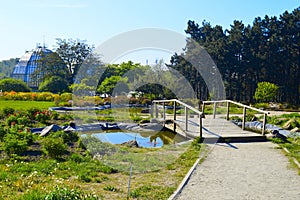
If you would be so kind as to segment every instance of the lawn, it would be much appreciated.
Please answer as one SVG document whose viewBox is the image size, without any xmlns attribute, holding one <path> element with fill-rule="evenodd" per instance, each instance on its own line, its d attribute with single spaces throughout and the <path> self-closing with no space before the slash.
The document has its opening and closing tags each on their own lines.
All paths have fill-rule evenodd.
<svg viewBox="0 0 300 200">
<path fill-rule="evenodd" d="M 30 108 L 32 108 L 47 109 L 50 107 L 54 107 L 55 105 L 55 103 L 53 102 L 35 101 L 23 101 L 5 100 L 0 100 L 0 110 L 1 110 L 6 107 L 10 107 L 15 109 L 16 110 L 26 110 Z"/>
</svg>

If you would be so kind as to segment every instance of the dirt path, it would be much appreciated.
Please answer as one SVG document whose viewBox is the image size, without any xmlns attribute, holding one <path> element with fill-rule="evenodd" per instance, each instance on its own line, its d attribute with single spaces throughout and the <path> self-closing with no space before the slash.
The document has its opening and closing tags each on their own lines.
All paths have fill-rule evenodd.
<svg viewBox="0 0 300 200">
<path fill-rule="evenodd" d="M 300 177 L 295 169 L 290 169 L 288 159 L 280 149 L 276 149 L 277 145 L 269 142 L 261 143 L 235 143 L 231 146 L 224 144 L 218 144 L 211 146 L 212 150 L 203 163 L 197 166 L 189 181 L 180 194 L 177 199 L 180 200 L 192 200 L 196 199 L 215 200 L 245 200 L 263 200 L 275 200 L 279 199 L 290 200 L 296 200 L 300 199 Z"/>
</svg>

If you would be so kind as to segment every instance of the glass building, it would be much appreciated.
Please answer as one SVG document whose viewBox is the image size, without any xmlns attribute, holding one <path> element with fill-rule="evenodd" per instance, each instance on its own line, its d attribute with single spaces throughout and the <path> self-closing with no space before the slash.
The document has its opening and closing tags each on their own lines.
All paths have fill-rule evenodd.
<svg viewBox="0 0 300 200">
<path fill-rule="evenodd" d="M 38 75 L 37 74 L 37 78 L 33 78 L 33 74 L 34 72 L 38 67 L 38 66 L 42 63 L 38 61 L 44 56 L 52 52 L 52 51 L 44 47 L 40 46 L 37 47 L 37 48 L 30 51 L 26 51 L 25 54 L 20 59 L 17 65 L 15 66 L 11 75 L 12 78 L 19 79 L 23 80 L 29 87 L 33 89 L 37 89 L 40 83 L 39 84 L 38 77 L 43 75 L 42 74 Z"/>
</svg>

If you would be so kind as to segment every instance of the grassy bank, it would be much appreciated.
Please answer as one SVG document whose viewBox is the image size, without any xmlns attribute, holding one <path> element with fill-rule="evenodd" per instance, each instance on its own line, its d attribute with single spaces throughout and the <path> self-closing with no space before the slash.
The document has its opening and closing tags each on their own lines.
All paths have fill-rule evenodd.
<svg viewBox="0 0 300 200">
<path fill-rule="evenodd" d="M 43 199 L 48 194 L 57 192 L 58 189 L 67 191 L 76 190 L 87 194 L 94 195 L 102 199 L 126 199 L 129 174 L 129 168 L 121 170 L 117 170 L 109 165 L 105 165 L 101 160 L 94 159 L 88 154 L 77 153 L 76 151 L 62 159 L 53 159 L 43 155 L 39 159 L 34 161 L 25 156 L 6 158 L 2 158 L 0 162 L 0 183 L 1 195 L 0 199 Z M 128 155 L 131 154 L 133 166 L 133 174 L 131 182 L 131 188 L 130 199 L 167 199 L 175 190 L 185 175 L 198 157 L 204 146 L 195 143 L 187 145 L 183 152 L 178 151 L 179 155 L 171 162 L 164 164 L 164 158 L 168 156 L 168 152 L 176 152 L 176 150 L 164 149 L 127 149 Z M 151 169 L 150 162 L 145 162 L 146 155 L 154 152 L 160 154 L 155 162 L 161 162 L 162 164 L 159 168 Z M 137 168 L 148 168 L 152 170 L 143 173 Z M 113 159 L 123 159 L 117 156 Z"/>
</svg>

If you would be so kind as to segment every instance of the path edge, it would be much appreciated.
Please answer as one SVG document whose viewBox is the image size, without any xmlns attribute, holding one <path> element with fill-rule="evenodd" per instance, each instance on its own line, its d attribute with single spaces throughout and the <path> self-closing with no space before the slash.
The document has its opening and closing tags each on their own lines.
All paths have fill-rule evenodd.
<svg viewBox="0 0 300 200">
<path fill-rule="evenodd" d="M 188 182 L 191 176 L 197 167 L 200 161 L 204 160 L 204 159 L 207 155 L 209 151 L 209 149 L 208 151 L 209 147 L 208 146 L 203 148 L 208 148 L 208 149 L 206 149 L 202 152 L 201 152 L 199 157 L 195 162 L 179 185 L 176 190 L 177 191 L 174 191 L 172 195 L 167 199 L 169 200 L 175 200 L 175 199 L 181 192 Z"/>
</svg>

